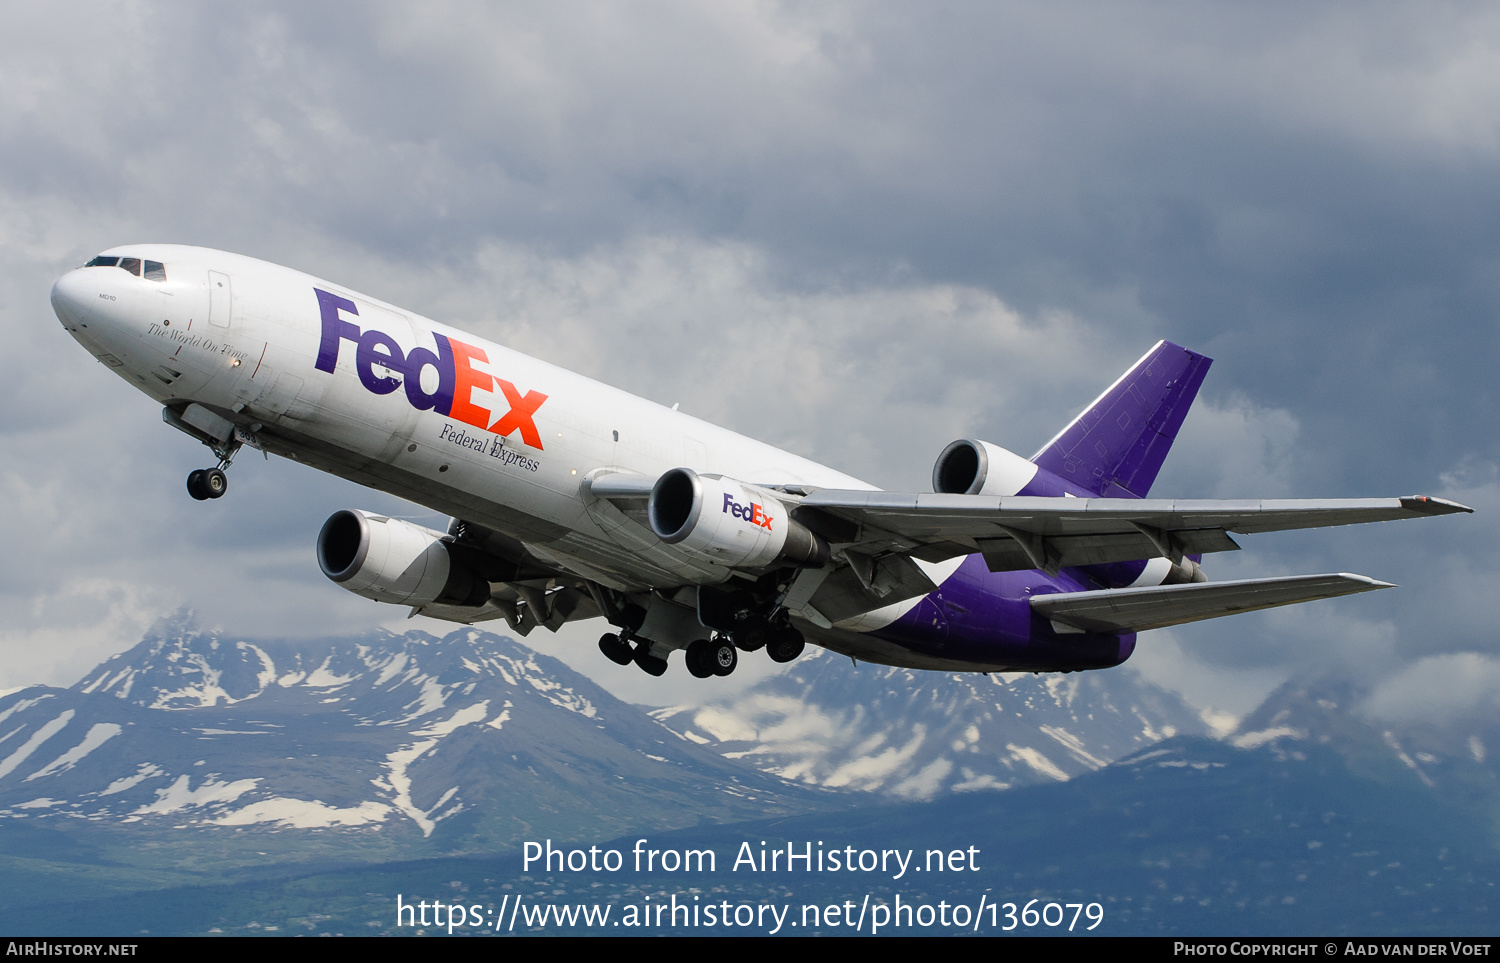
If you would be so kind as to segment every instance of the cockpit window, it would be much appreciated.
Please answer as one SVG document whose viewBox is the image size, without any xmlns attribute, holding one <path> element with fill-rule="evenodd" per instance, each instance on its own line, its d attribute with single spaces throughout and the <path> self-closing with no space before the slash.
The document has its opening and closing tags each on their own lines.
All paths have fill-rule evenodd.
<svg viewBox="0 0 1500 963">
<path fill-rule="evenodd" d="M 137 277 L 143 276 L 142 268 L 144 264 L 144 277 L 150 281 L 165 282 L 167 278 L 164 264 L 162 262 L 131 257 L 99 255 L 86 263 L 83 267 L 118 267 Z"/>
</svg>

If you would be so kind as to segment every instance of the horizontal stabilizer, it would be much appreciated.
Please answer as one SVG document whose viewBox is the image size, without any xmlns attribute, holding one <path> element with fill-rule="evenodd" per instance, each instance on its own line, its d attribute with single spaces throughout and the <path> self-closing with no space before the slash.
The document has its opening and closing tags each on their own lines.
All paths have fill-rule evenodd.
<svg viewBox="0 0 1500 963">
<path fill-rule="evenodd" d="M 1032 598 L 1032 610 L 1054 622 L 1091 632 L 1113 633 L 1134 632 L 1314 600 L 1395 587 L 1391 584 L 1352 573 L 1313 575 L 1052 594 Z"/>
</svg>

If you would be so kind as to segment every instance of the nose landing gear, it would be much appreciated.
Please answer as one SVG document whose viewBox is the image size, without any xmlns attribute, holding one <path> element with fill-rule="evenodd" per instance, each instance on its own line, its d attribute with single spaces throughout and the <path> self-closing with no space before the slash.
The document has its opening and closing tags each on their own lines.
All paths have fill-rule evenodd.
<svg viewBox="0 0 1500 963">
<path fill-rule="evenodd" d="M 215 468 L 193 470 L 187 478 L 187 491 L 196 500 L 218 499 L 227 492 L 228 484 L 226 470 L 243 443 L 237 438 L 232 436 L 227 443 L 211 446 L 215 454 L 219 456 L 219 463 Z"/>
<path fill-rule="evenodd" d="M 227 476 L 221 468 L 216 467 L 211 469 L 199 469 L 190 473 L 187 480 L 187 488 L 190 495 L 197 500 L 203 500 L 221 497 L 228 490 Z"/>
</svg>

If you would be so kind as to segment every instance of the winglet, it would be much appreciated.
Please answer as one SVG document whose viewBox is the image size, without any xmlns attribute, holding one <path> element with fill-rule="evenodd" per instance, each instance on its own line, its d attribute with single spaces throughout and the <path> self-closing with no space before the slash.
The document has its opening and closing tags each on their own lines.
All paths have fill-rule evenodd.
<svg viewBox="0 0 1500 963">
<path fill-rule="evenodd" d="M 1423 515 L 1439 515 L 1457 513 L 1473 513 L 1473 509 L 1467 506 L 1450 500 L 1428 496 L 1404 496 L 1399 499 L 1402 508 Z"/>
<path fill-rule="evenodd" d="M 1397 583 L 1391 583 L 1354 573 L 1336 573 L 1336 577 L 1347 580 L 1351 583 L 1358 583 L 1360 587 L 1353 587 L 1349 589 L 1350 593 L 1378 590 L 1398 587 Z"/>
</svg>

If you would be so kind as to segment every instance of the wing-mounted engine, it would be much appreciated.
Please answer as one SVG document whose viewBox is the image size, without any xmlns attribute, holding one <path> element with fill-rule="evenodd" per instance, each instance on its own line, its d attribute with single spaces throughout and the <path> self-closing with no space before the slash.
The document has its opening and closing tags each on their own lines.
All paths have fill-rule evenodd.
<svg viewBox="0 0 1500 963">
<path fill-rule="evenodd" d="M 316 541 L 319 565 L 327 577 L 355 594 L 381 602 L 419 606 L 435 604 L 482 607 L 490 598 L 490 584 L 452 557 L 446 535 L 408 522 L 357 510 L 343 510 L 332 515 L 323 526 Z"/>
<path fill-rule="evenodd" d="M 756 570 L 785 566 L 819 567 L 828 560 L 829 549 L 825 540 L 791 517 L 791 507 L 776 493 L 723 476 L 700 475 L 684 467 L 665 472 L 653 485 L 646 508 L 650 528 L 661 541 L 693 555 L 729 567 Z"/>
<path fill-rule="evenodd" d="M 503 618 L 523 637 L 539 625 L 555 631 L 565 622 L 600 615 L 584 582 L 538 560 L 517 540 L 477 524 L 455 519 L 445 534 L 400 520 L 358 510 L 337 511 L 325 523 L 316 542 L 319 564 L 326 576 L 355 594 L 381 602 L 413 606 L 414 614 L 467 624 Z"/>
</svg>

